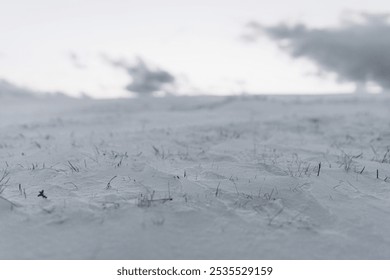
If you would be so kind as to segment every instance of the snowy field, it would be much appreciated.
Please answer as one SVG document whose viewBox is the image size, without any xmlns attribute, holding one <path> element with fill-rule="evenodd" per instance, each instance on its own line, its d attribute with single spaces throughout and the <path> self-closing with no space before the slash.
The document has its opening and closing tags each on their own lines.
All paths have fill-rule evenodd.
<svg viewBox="0 0 390 280">
<path fill-rule="evenodd" d="M 377 95 L 363 96 L 332 96 L 179 97 L 111 100 L 33 99 L 13 99 L 1 97 L 0 105 L 0 259 L 390 259 L 390 97 Z M 47 199 L 38 195 L 42 190 Z"/>
</svg>

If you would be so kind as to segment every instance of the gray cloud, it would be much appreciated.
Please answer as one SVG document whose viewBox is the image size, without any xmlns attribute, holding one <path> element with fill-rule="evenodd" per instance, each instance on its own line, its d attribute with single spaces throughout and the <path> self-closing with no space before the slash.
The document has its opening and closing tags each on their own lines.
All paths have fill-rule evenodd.
<svg viewBox="0 0 390 280">
<path fill-rule="evenodd" d="M 18 86 L 6 80 L 0 78 L 0 98 L 16 98 L 20 99 L 43 98 L 69 98 L 68 96 L 61 92 L 41 92 L 37 91 L 27 88 Z"/>
<path fill-rule="evenodd" d="M 157 92 L 161 92 L 170 93 L 169 87 L 174 87 L 176 79 L 172 74 L 165 70 L 158 68 L 152 68 L 145 63 L 144 60 L 138 57 L 136 60 L 136 62 L 131 64 L 124 60 L 113 60 L 104 56 L 102 57 L 113 66 L 124 69 L 132 79 L 132 82 L 128 85 L 126 87 L 127 90 L 141 96 L 148 96 L 152 95 Z"/>
<path fill-rule="evenodd" d="M 72 51 L 68 53 L 68 56 L 70 60 L 74 67 L 75 67 L 79 69 L 85 69 L 86 67 L 86 66 L 82 61 L 78 54 Z"/>
<path fill-rule="evenodd" d="M 390 33 L 389 14 L 372 14 L 362 13 L 357 20 L 345 20 L 340 27 L 326 28 L 310 28 L 303 24 L 299 24 L 291 26 L 284 24 L 280 24 L 273 26 L 264 26 L 256 22 L 252 22 L 247 25 L 252 32 L 244 36 L 247 41 L 253 41 L 262 35 L 266 35 L 276 41 L 282 49 L 287 51 L 292 57 L 297 58 L 305 57 L 313 61 L 323 70 L 336 73 L 341 81 L 352 81 L 357 83 L 374 82 L 380 85 L 384 88 L 390 89 Z"/>
<path fill-rule="evenodd" d="M 28 89 L 17 86 L 3 79 L 0 79 L 0 97 L 14 97 L 21 98 L 32 97 L 37 96 L 37 93 Z"/>
</svg>

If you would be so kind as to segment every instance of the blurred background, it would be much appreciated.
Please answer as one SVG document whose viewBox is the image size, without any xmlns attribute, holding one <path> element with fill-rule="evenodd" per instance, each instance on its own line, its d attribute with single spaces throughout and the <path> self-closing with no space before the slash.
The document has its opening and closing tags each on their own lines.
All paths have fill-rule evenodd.
<svg viewBox="0 0 390 280">
<path fill-rule="evenodd" d="M 92 0 L 18 0 L 10 1 L 0 0 L 0 94 L 28 94 L 32 92 L 61 93 L 76 97 L 111 98 L 133 96 L 267 94 L 374 93 L 384 93 L 390 85 L 390 27 L 389 23 L 390 3 L 384 0 L 334 0 L 324 1 L 296 0 L 292 1 L 238 0 L 189 0 L 185 1 L 173 0 Z"/>
</svg>

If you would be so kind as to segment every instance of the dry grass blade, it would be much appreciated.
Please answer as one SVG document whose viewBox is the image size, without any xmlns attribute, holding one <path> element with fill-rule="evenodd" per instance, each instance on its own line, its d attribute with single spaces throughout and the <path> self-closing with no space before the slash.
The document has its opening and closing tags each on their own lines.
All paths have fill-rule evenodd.
<svg viewBox="0 0 390 280">
<path fill-rule="evenodd" d="M 3 192 L 8 185 L 8 183 L 10 179 L 9 174 L 10 174 L 7 169 L 5 169 L 2 171 L 2 175 L 0 177 L 0 195 Z"/>
</svg>

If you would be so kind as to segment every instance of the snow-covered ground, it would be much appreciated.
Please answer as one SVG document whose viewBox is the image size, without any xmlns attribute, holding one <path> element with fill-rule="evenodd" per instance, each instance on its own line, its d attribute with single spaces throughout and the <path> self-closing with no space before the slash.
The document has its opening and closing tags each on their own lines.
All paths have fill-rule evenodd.
<svg viewBox="0 0 390 280">
<path fill-rule="evenodd" d="M 390 259 L 390 98 L 385 96 L 344 96 L 180 97 L 112 100 L 32 99 L 0 98 L 0 259 L 298 259 Z M 47 199 L 37 196 L 43 189 Z"/>
</svg>

